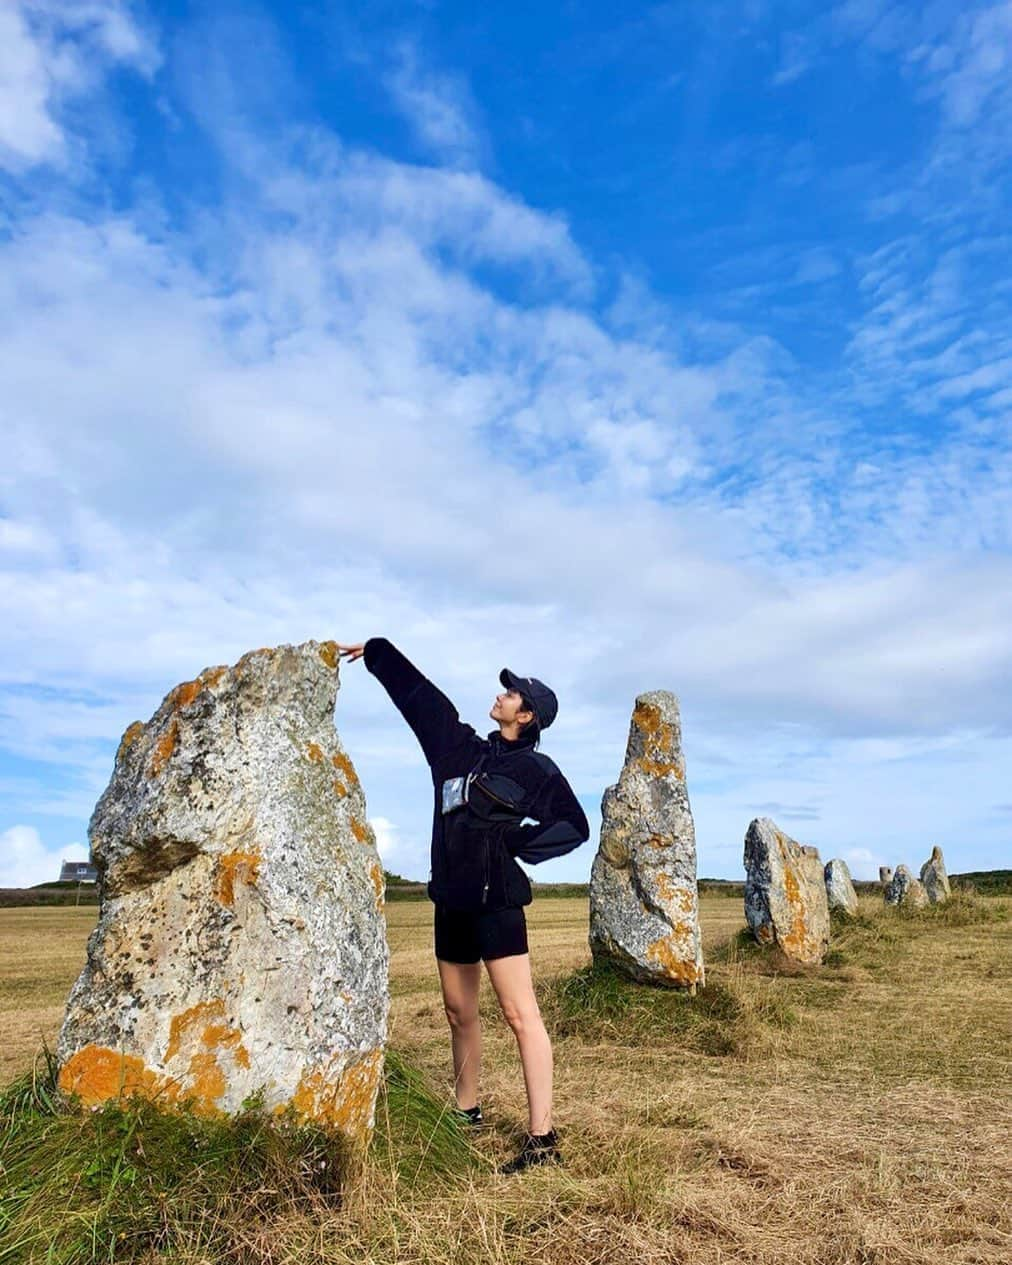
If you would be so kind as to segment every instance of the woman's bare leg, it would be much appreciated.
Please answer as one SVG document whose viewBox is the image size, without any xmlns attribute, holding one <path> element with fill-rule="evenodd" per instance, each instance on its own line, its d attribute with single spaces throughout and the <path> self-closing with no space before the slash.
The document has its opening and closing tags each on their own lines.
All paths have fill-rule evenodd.
<svg viewBox="0 0 1012 1265">
<path fill-rule="evenodd" d="M 552 1126 L 553 1057 L 551 1044 L 542 1019 L 533 988 L 529 953 L 486 961 L 486 968 L 506 1020 L 517 1038 L 523 1069 L 529 1105 L 529 1133 L 537 1135 L 547 1134 Z"/>
<path fill-rule="evenodd" d="M 464 1110 L 477 1105 L 481 1052 L 481 1036 L 479 1018 L 480 963 L 460 964 L 437 959 L 445 1011 L 450 1026 L 457 1106 Z"/>
</svg>

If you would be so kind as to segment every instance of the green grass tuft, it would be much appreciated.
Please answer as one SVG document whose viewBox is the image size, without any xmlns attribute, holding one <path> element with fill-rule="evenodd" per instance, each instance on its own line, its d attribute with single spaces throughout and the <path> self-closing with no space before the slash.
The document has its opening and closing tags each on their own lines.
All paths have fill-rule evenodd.
<svg viewBox="0 0 1012 1265">
<path fill-rule="evenodd" d="M 376 1126 L 372 1147 L 375 1162 L 416 1185 L 429 1176 L 437 1177 L 463 1171 L 479 1163 L 479 1155 L 471 1144 L 469 1129 L 454 1116 L 452 1104 L 432 1091 L 422 1073 L 395 1050 L 387 1049 L 385 1061 L 385 1078 L 376 1109 Z"/>
<path fill-rule="evenodd" d="M 0 1265 L 44 1261 L 49 1265 L 80 1265 L 100 1261 L 137 1261 L 177 1255 L 216 1261 L 243 1258 L 242 1243 L 292 1214 L 320 1225 L 340 1207 L 350 1180 L 361 1171 L 363 1155 L 340 1135 L 299 1123 L 291 1112 L 275 1117 L 251 1099 L 241 1114 L 230 1118 L 203 1118 L 185 1106 L 167 1109 L 140 1098 L 113 1100 L 94 1110 L 83 1109 L 57 1092 L 55 1062 L 47 1050 L 31 1072 L 0 1093 Z M 469 1140 L 413 1068 L 389 1050 L 374 1139 L 376 1157 L 412 1181 L 462 1171 L 475 1161 Z"/>
<path fill-rule="evenodd" d="M 735 981 L 711 982 L 692 997 L 687 992 L 634 982 L 614 965 L 599 961 L 551 981 L 543 988 L 539 1001 L 546 1023 L 554 1035 L 636 1046 L 645 1042 L 674 1041 L 703 1053 L 720 1056 L 751 1057 L 762 1045 L 763 1030 L 791 1027 L 796 1020 L 794 1012 L 774 990 L 758 983 L 746 993 Z"/>
</svg>

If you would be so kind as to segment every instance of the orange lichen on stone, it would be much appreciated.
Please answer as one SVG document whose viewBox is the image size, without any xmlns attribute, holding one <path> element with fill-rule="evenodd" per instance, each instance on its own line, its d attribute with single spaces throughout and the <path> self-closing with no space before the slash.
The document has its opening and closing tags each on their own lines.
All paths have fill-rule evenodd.
<svg viewBox="0 0 1012 1265">
<path fill-rule="evenodd" d="M 149 762 L 149 772 L 152 777 L 157 776 L 161 773 L 176 747 L 178 739 L 178 720 L 173 714 L 165 731 L 155 744 Z"/>
<path fill-rule="evenodd" d="M 169 696 L 169 700 L 174 707 L 181 708 L 188 706 L 199 694 L 204 687 L 202 679 L 198 677 L 197 679 L 177 685 Z"/>
<path fill-rule="evenodd" d="M 811 960 L 820 956 L 819 950 L 813 939 L 805 915 L 805 906 L 799 883 L 789 853 L 787 840 L 780 831 L 776 836 L 783 865 L 783 882 L 785 899 L 791 914 L 791 925 L 789 929 L 779 932 L 776 937 L 781 947 L 789 956 L 804 960 Z"/>
<path fill-rule="evenodd" d="M 137 740 L 143 732 L 145 727 L 142 721 L 135 721 L 127 728 L 122 736 L 116 756 L 117 762 L 125 753 Z"/>
<path fill-rule="evenodd" d="M 359 1140 L 365 1140 L 368 1133 L 383 1066 L 383 1049 L 376 1048 L 345 1067 L 335 1080 L 321 1069 L 302 1076 L 291 1101 L 293 1107 L 302 1118 L 332 1129 L 338 1129 Z"/>
<path fill-rule="evenodd" d="M 675 746 L 673 725 L 662 719 L 660 710 L 656 706 L 640 703 L 633 709 L 633 722 L 644 736 L 645 750 L 637 762 L 639 766 L 645 773 L 656 776 L 674 775 L 680 779 L 684 779 L 684 773 L 677 759 L 671 759 Z"/>
<path fill-rule="evenodd" d="M 200 1025 L 206 1028 L 215 1019 L 225 1019 L 225 1003 L 221 998 L 199 1003 L 172 1017 L 170 1024 L 170 1034 L 163 1061 L 167 1063 L 177 1054 L 184 1039 L 193 1027 Z"/>
<path fill-rule="evenodd" d="M 173 1017 L 170 1024 L 170 1035 L 164 1058 L 165 1062 L 181 1054 L 186 1058 L 186 1046 L 190 1052 L 185 1077 L 187 1095 L 197 1100 L 197 1105 L 213 1109 L 227 1088 L 227 1079 L 219 1057 L 223 1053 L 229 1055 L 238 1067 L 249 1068 L 250 1060 L 239 1030 L 231 1026 L 225 1017 L 225 1002 L 220 998 L 200 1003 Z"/>
<path fill-rule="evenodd" d="M 307 746 L 307 754 L 309 759 L 315 763 L 322 763 L 324 759 L 324 755 L 322 750 L 318 744 L 311 742 Z"/>
<path fill-rule="evenodd" d="M 174 1103 L 179 1097 L 179 1084 L 173 1078 L 162 1076 L 146 1066 L 139 1057 L 93 1044 L 89 1044 L 74 1053 L 60 1069 L 58 1080 L 59 1088 L 64 1092 L 76 1095 L 85 1105 L 92 1106 L 122 1095 L 138 1095 L 152 1099 L 157 1098 Z"/>
<path fill-rule="evenodd" d="M 383 904 L 384 896 L 384 877 L 382 868 L 378 862 L 372 862 L 369 868 L 369 874 L 374 887 L 376 907 L 381 908 Z"/>
<path fill-rule="evenodd" d="M 327 667 L 332 669 L 336 667 L 338 659 L 338 647 L 336 642 L 331 640 L 321 643 L 318 652 L 321 659 Z"/>
<path fill-rule="evenodd" d="M 331 761 L 334 767 L 344 774 L 347 781 L 352 785 L 357 784 L 358 778 L 350 758 L 341 751 L 331 757 Z"/>
<path fill-rule="evenodd" d="M 369 840 L 370 834 L 368 827 L 353 817 L 350 822 L 350 827 L 357 841 L 363 843 Z"/>
<path fill-rule="evenodd" d="M 197 1099 L 198 1105 L 213 1106 L 224 1095 L 226 1088 L 226 1079 L 214 1052 L 197 1052 L 191 1057 L 188 1068 L 188 1094 Z"/>
<path fill-rule="evenodd" d="M 658 892 L 662 900 L 668 904 L 676 907 L 681 913 L 690 914 L 693 909 L 693 893 L 682 887 L 673 886 L 670 876 L 663 872 L 657 874 L 655 880 Z"/>
<path fill-rule="evenodd" d="M 662 967 L 667 978 L 681 986 L 690 986 L 700 983 L 701 973 L 694 959 L 681 956 L 682 943 L 685 938 L 691 943 L 691 934 L 680 933 L 677 929 L 670 934 L 660 938 L 648 946 L 645 952 L 645 957 Z"/>
<path fill-rule="evenodd" d="M 228 666 L 218 666 L 216 667 L 207 669 L 199 678 L 205 687 L 213 689 L 229 671 Z"/>
<path fill-rule="evenodd" d="M 672 886 L 670 878 L 666 873 L 661 872 L 656 875 L 655 880 L 656 887 L 661 899 L 667 902 L 671 902 L 675 896 L 675 891 Z"/>
<path fill-rule="evenodd" d="M 644 756 L 639 759 L 638 763 L 643 772 L 653 776 L 662 776 L 673 775 L 680 780 L 684 780 L 684 773 L 680 765 L 675 761 L 668 761 L 654 760 Z"/>
<path fill-rule="evenodd" d="M 653 705 L 640 703 L 634 708 L 632 720 L 635 725 L 639 728 L 646 738 L 657 750 L 671 751 L 673 743 L 673 729 L 670 723 L 662 720 L 660 709 Z"/>
<path fill-rule="evenodd" d="M 338 797 L 342 798 L 346 797 L 348 793 L 347 789 L 339 779 L 334 779 L 333 784 L 333 788 Z"/>
<path fill-rule="evenodd" d="M 223 854 L 218 860 L 218 869 L 216 883 L 216 893 L 218 901 L 223 905 L 230 907 L 234 904 L 236 881 L 252 886 L 257 881 L 262 858 L 258 851 L 252 849 Z"/>
</svg>

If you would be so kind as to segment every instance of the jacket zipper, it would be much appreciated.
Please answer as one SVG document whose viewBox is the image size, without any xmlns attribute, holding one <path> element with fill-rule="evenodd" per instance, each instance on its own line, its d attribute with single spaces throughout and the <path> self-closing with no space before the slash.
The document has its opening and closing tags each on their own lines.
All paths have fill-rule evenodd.
<svg viewBox="0 0 1012 1265">
<path fill-rule="evenodd" d="M 488 838 L 486 833 L 484 840 L 484 883 L 481 902 L 484 906 L 487 902 L 490 881 L 489 871 L 490 865 L 490 859 Z"/>
</svg>

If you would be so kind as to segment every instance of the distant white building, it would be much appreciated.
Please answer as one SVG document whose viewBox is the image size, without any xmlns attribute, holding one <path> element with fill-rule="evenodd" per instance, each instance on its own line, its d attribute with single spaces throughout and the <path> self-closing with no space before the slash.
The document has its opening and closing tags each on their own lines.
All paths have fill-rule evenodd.
<svg viewBox="0 0 1012 1265">
<path fill-rule="evenodd" d="M 78 882 L 93 883 L 97 881 L 97 869 L 88 861 L 63 861 L 59 881 L 64 882 Z"/>
</svg>

